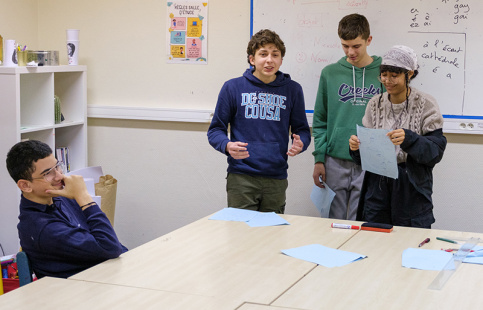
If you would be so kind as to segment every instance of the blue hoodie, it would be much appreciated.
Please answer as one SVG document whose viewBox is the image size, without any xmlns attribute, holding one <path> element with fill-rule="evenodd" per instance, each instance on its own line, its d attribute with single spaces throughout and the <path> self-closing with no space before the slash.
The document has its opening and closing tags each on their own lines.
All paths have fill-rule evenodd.
<svg viewBox="0 0 483 310">
<path fill-rule="evenodd" d="M 242 77 L 235 78 L 225 82 L 220 92 L 214 115 L 208 131 L 208 141 L 217 150 L 228 156 L 228 172 L 279 179 L 287 179 L 287 157 L 290 135 L 289 131 L 298 135 L 303 143 L 303 152 L 309 146 L 311 138 L 310 131 L 306 118 L 304 98 L 302 87 L 296 82 L 291 80 L 289 75 L 278 71 L 273 82 L 266 84 L 254 76 L 251 69 L 247 69 Z M 249 157 L 241 160 L 235 160 L 225 152 L 226 146 L 229 141 L 247 142 Z M 230 124 L 230 139 L 226 135 Z"/>
</svg>

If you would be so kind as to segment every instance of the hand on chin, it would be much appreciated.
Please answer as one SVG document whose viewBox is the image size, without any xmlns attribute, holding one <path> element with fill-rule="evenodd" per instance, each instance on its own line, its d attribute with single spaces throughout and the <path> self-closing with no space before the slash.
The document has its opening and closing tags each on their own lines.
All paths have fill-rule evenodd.
<svg viewBox="0 0 483 310">
<path fill-rule="evenodd" d="M 60 190 L 64 189 L 64 184 L 65 183 L 61 182 L 60 183 L 52 185 L 50 190 Z M 47 193 L 53 197 L 56 197 L 60 195 L 56 194 L 53 194 Z"/>
</svg>

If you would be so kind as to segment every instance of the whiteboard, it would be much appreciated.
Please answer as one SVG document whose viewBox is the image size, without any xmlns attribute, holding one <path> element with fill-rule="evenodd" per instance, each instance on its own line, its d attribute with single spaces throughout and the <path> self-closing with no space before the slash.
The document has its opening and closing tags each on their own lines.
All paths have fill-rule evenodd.
<svg viewBox="0 0 483 310">
<path fill-rule="evenodd" d="M 483 118 L 482 90 L 483 85 L 483 22 L 479 13 L 483 12 L 483 0 L 334 0 L 253 0 L 251 26 L 254 33 L 263 28 L 271 29 L 278 33 L 285 43 L 287 51 L 280 70 L 288 74 L 303 87 L 308 112 L 313 111 L 321 70 L 327 65 L 335 62 L 344 56 L 337 33 L 338 23 L 343 16 L 354 13 L 362 14 L 368 19 L 371 27 L 372 42 L 368 49 L 369 54 L 381 56 L 393 45 L 406 45 L 414 49 L 418 55 L 419 75 L 411 82 L 412 86 L 435 97 L 445 118 L 458 117 Z"/>
</svg>

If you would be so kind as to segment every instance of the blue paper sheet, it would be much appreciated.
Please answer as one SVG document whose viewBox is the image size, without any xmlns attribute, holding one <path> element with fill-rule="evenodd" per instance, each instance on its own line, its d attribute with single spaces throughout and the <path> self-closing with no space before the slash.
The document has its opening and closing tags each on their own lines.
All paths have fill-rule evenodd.
<svg viewBox="0 0 483 310">
<path fill-rule="evenodd" d="M 483 264 L 483 246 L 475 246 L 473 249 L 474 252 L 469 253 L 463 261 L 465 263 L 479 264 Z"/>
<path fill-rule="evenodd" d="M 383 129 L 374 129 L 366 128 L 357 125 L 357 134 L 360 141 L 360 150 L 362 169 L 380 175 L 390 177 L 394 179 L 398 179 L 397 159 L 397 155 L 395 151 L 395 147 L 388 137 L 385 135 L 390 131 Z"/>
<path fill-rule="evenodd" d="M 252 227 L 272 226 L 283 225 L 289 225 L 289 223 L 284 219 L 278 215 L 274 212 L 269 212 L 265 213 L 261 212 L 257 212 L 259 213 L 253 218 L 247 222 L 248 225 Z"/>
<path fill-rule="evenodd" d="M 311 200 L 319 211 L 322 218 L 328 218 L 331 204 L 335 196 L 335 192 L 328 187 L 326 183 L 322 181 L 325 187 L 326 188 L 320 188 L 314 184 L 312 191 L 310 196 Z"/>
<path fill-rule="evenodd" d="M 402 256 L 402 266 L 408 268 L 418 269 L 425 270 L 434 270 L 438 271 L 442 270 L 449 261 L 453 259 L 452 253 L 440 250 L 419 249 L 415 248 L 409 248 L 404 250 Z"/>
<path fill-rule="evenodd" d="M 209 219 L 212 220 L 218 220 L 231 221 L 246 222 L 249 226 L 254 227 L 270 226 L 285 225 L 289 225 L 289 223 L 277 214 L 273 212 L 260 212 L 249 210 L 234 208 L 224 208 L 211 216 Z"/>
<path fill-rule="evenodd" d="M 224 208 L 211 216 L 209 219 L 214 220 L 234 221 L 243 222 L 247 222 L 256 216 L 258 212 L 256 211 L 242 209 L 236 208 Z"/>
<path fill-rule="evenodd" d="M 355 253 L 334 249 L 330 248 L 317 244 L 313 244 L 309 245 L 290 249 L 282 250 L 282 253 L 289 256 L 307 261 L 321 265 L 329 268 L 343 266 L 353 262 L 367 257 L 367 256 Z"/>
</svg>

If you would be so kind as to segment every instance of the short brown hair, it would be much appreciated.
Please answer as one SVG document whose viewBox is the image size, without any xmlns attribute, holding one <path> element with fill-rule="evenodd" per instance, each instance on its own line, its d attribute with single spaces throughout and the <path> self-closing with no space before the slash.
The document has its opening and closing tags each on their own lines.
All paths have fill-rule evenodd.
<svg viewBox="0 0 483 310">
<path fill-rule="evenodd" d="M 339 23 L 338 32 L 339 37 L 344 40 L 353 40 L 360 36 L 362 39 L 367 40 L 370 35 L 370 28 L 368 20 L 363 15 L 357 14 L 351 14 L 342 18 Z"/>
<path fill-rule="evenodd" d="M 285 47 L 284 42 L 280 39 L 279 35 L 272 31 L 268 29 L 263 29 L 253 35 L 247 46 L 247 60 L 250 65 L 250 61 L 249 56 L 255 56 L 256 51 L 262 47 L 268 44 L 274 44 L 281 53 L 283 59 L 286 50 Z"/>
</svg>

